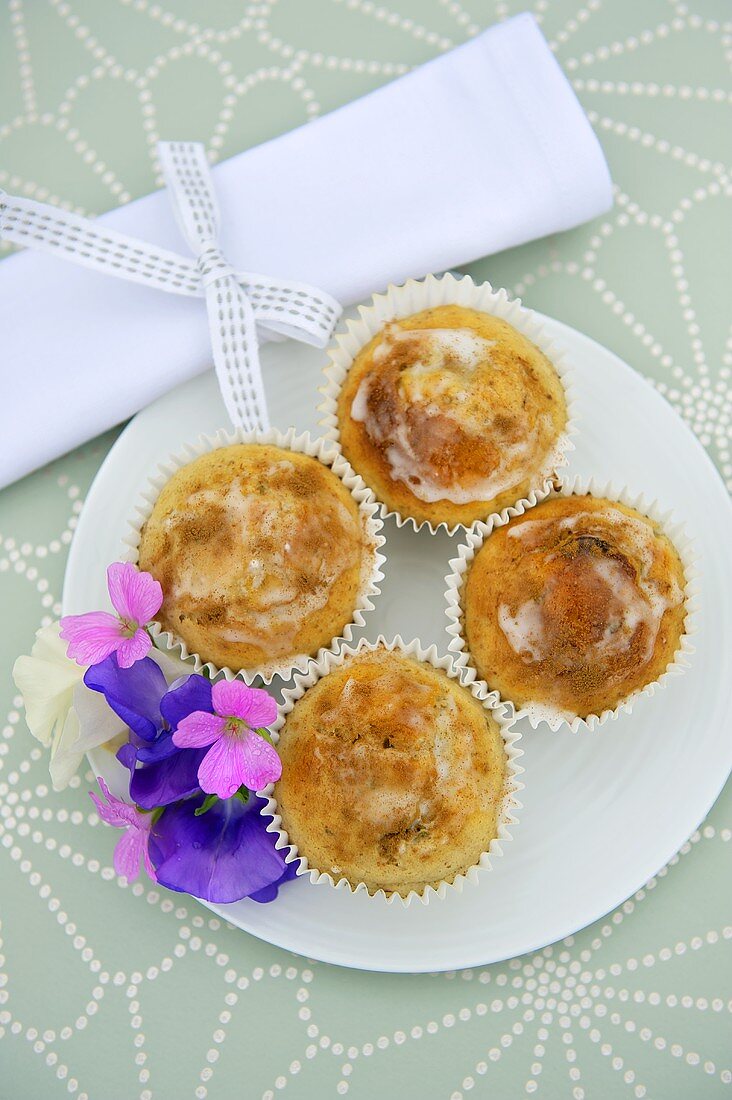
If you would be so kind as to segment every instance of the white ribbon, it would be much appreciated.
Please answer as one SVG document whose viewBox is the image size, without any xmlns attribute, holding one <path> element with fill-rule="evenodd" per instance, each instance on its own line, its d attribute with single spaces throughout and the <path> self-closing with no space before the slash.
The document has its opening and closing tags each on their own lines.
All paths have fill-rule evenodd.
<svg viewBox="0 0 732 1100">
<path fill-rule="evenodd" d="M 214 364 L 225 405 L 232 424 L 249 429 L 268 429 L 269 423 L 259 355 L 257 330 L 292 338 L 320 348 L 328 344 L 342 310 L 335 298 L 309 285 L 233 269 L 221 251 L 218 243 L 219 213 L 204 148 L 200 143 L 161 142 L 158 150 L 178 225 L 196 260 L 102 227 L 97 223 L 37 201 L 8 195 L 0 189 L 0 238 L 61 256 L 92 269 L 172 293 L 206 298 Z"/>
</svg>

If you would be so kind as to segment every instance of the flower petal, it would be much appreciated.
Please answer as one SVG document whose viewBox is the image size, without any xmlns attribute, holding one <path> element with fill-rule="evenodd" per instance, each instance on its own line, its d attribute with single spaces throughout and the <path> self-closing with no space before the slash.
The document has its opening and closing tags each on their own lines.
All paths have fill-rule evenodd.
<svg viewBox="0 0 732 1100">
<path fill-rule="evenodd" d="M 242 770 L 243 782 L 250 790 L 260 791 L 270 783 L 276 782 L 281 777 L 282 767 L 278 753 L 273 746 L 254 731 L 249 731 L 240 743 L 243 763 Z"/>
<path fill-rule="evenodd" d="M 194 712 L 212 712 L 212 686 L 210 681 L 205 677 L 198 674 L 190 674 L 180 683 L 171 687 L 162 700 L 160 708 L 162 716 L 174 731 L 177 727 L 180 721 Z"/>
<path fill-rule="evenodd" d="M 221 680 L 213 684 L 212 691 L 213 706 L 217 714 L 241 718 L 245 718 L 251 708 L 252 696 L 254 689 L 238 680 L 229 681 Z"/>
<path fill-rule="evenodd" d="M 68 657 L 83 665 L 92 665 L 104 660 L 119 648 L 122 641 L 122 626 L 117 617 L 107 612 L 98 611 L 80 615 L 67 616 L 61 619 L 60 637 L 68 642 L 67 653 Z"/>
<path fill-rule="evenodd" d="M 16 660 L 12 673 L 14 681 L 23 698 L 26 714 L 26 720 L 31 733 L 44 745 L 50 744 L 56 722 L 64 721 L 71 705 L 73 688 L 80 681 L 83 674 L 82 669 L 66 656 L 66 643 L 59 638 L 60 624 L 55 623 L 38 632 L 30 656 L 21 656 Z"/>
<path fill-rule="evenodd" d="M 121 734 L 126 734 L 126 724 L 107 703 L 106 699 L 97 692 L 89 689 L 83 681 L 74 687 L 73 698 L 73 708 L 79 720 L 78 736 L 72 747 L 74 751 L 81 754 L 110 741 Z"/>
<path fill-rule="evenodd" d="M 143 625 L 153 619 L 163 602 L 162 586 L 148 573 L 140 571 L 134 564 L 117 562 L 110 565 L 107 570 L 107 579 L 109 592 L 112 603 L 121 618 Z"/>
<path fill-rule="evenodd" d="M 134 822 L 138 816 L 135 807 L 114 795 L 110 791 L 102 777 L 97 777 L 97 782 L 107 803 L 102 801 L 95 792 L 89 792 L 101 820 L 115 827 L 126 827 Z"/>
<path fill-rule="evenodd" d="M 293 880 L 297 877 L 297 859 L 292 862 L 285 865 L 283 872 L 280 878 L 263 889 L 248 895 L 252 901 L 262 904 L 268 903 L 276 899 L 279 889 L 285 882 Z"/>
<path fill-rule="evenodd" d="M 137 768 L 131 774 L 129 793 L 134 802 L 144 809 L 151 809 L 175 802 L 199 791 L 198 771 L 207 749 L 192 750 L 184 749 L 163 760 Z"/>
<path fill-rule="evenodd" d="M 262 689 L 252 688 L 251 692 L 249 709 L 247 714 L 242 716 L 252 729 L 269 726 L 276 720 L 278 711 L 277 703 L 272 696 Z"/>
<path fill-rule="evenodd" d="M 164 731 L 154 742 L 145 743 L 137 748 L 136 753 L 136 760 L 142 764 L 157 763 L 172 756 L 181 751 L 174 743 L 171 735 L 169 731 Z"/>
<path fill-rule="evenodd" d="M 121 668 L 128 668 L 145 657 L 152 647 L 152 641 L 146 630 L 140 627 L 131 638 L 124 638 L 117 649 L 117 659 Z"/>
<path fill-rule="evenodd" d="M 173 890 L 189 893 L 204 900 L 220 903 L 229 903 L 254 894 L 276 895 L 275 886 L 293 875 L 281 852 L 275 849 L 275 835 L 266 831 L 267 820 L 260 815 L 264 800 L 251 797 L 245 805 L 238 798 L 216 803 L 204 814 L 196 818 L 195 811 L 203 803 L 204 795 L 167 807 L 151 831 L 149 850 L 159 883 Z"/>
<path fill-rule="evenodd" d="M 215 793 L 222 799 L 227 799 L 236 792 L 245 781 L 244 768 L 243 740 L 236 736 L 223 735 L 210 747 L 199 768 L 198 777 L 201 789 L 207 793 Z"/>
<path fill-rule="evenodd" d="M 149 853 L 149 831 L 146 838 L 146 842 L 143 847 L 143 861 L 146 872 L 152 882 L 157 882 L 157 875 Z"/>
<path fill-rule="evenodd" d="M 128 741 L 119 748 L 116 754 L 116 757 L 124 767 L 131 771 L 135 768 L 137 760 L 137 750 L 135 746 L 132 742 Z"/>
<path fill-rule="evenodd" d="M 60 638 L 61 621 L 56 621 L 37 631 L 31 653 L 33 657 L 60 666 L 69 665 L 69 659 L 67 655 L 67 643 Z M 69 667 L 73 668 L 73 664 Z"/>
<path fill-rule="evenodd" d="M 115 847 L 113 859 L 114 867 L 117 874 L 126 878 L 129 883 L 138 877 L 143 852 L 147 845 L 147 832 L 131 825 L 119 838 Z"/>
<path fill-rule="evenodd" d="M 178 722 L 177 728 L 173 734 L 173 740 L 177 747 L 202 747 L 210 745 L 224 734 L 226 726 L 225 718 L 202 711 L 195 711 Z"/>
<path fill-rule="evenodd" d="M 68 711 L 64 721 L 57 724 L 51 747 L 49 769 L 54 790 L 59 791 L 67 787 L 72 777 L 77 771 L 84 757 L 83 751 L 79 751 L 75 747 L 79 732 L 79 720 L 73 708 Z"/>
<path fill-rule="evenodd" d="M 140 737 L 147 741 L 155 740 L 163 724 L 160 708 L 161 700 L 167 686 L 164 675 L 156 663 L 151 658 L 144 658 L 125 669 L 119 666 L 117 659 L 114 655 L 102 662 L 89 668 L 84 677 L 84 683 L 92 690 L 103 694 L 110 708 Z"/>
</svg>

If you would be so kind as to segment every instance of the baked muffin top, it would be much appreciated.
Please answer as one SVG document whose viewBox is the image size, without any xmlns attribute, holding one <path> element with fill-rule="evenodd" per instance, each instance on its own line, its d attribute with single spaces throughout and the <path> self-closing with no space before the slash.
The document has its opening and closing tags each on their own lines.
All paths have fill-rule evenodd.
<svg viewBox="0 0 732 1100">
<path fill-rule="evenodd" d="M 551 498 L 495 530 L 486 540 L 467 571 L 463 592 L 464 637 L 479 675 L 517 705 L 543 704 L 569 715 L 599 714 L 662 675 L 678 648 L 686 614 L 684 600 L 685 576 L 677 551 L 657 523 L 624 504 L 586 495 Z"/>
<path fill-rule="evenodd" d="M 465 688 L 437 668 L 382 647 L 353 656 L 319 680 L 295 704 L 280 733 L 279 750 L 284 770 L 274 790 L 283 828 L 311 866 L 356 885 L 364 882 L 371 893 L 379 889 L 404 895 L 453 878 L 477 862 L 495 836 L 506 780 L 506 756 L 500 728 L 491 713 Z"/>
<path fill-rule="evenodd" d="M 507 322 L 492 315 L 456 305 L 443 305 L 391 322 L 359 352 L 342 387 L 338 407 L 341 441 L 345 455 L 386 504 L 405 515 L 441 522 L 469 522 L 512 503 L 554 471 L 558 455 L 557 444 L 568 420 L 563 388 L 554 366 L 536 346 Z"/>
<path fill-rule="evenodd" d="M 178 635 L 206 661 L 236 669 L 257 667 L 303 653 L 312 654 L 339 634 L 352 617 L 363 573 L 372 558 L 357 504 L 340 478 L 316 458 L 268 444 L 233 444 L 201 455 L 173 475 L 163 488 L 142 531 L 138 563 L 161 583 L 165 598 L 158 618 L 164 628 Z"/>
</svg>

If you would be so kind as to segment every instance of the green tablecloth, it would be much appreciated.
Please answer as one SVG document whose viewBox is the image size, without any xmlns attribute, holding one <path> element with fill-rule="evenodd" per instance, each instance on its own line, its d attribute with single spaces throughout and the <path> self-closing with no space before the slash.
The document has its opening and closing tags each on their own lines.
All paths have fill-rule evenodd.
<svg viewBox="0 0 732 1100">
<path fill-rule="evenodd" d="M 608 919 L 536 955 L 475 971 L 416 977 L 361 974 L 307 961 L 228 928 L 193 901 L 145 885 L 124 886 L 110 869 L 114 833 L 95 825 L 82 776 L 62 795 L 52 793 L 41 749 L 28 736 L 9 672 L 16 653 L 28 652 L 37 626 L 57 616 L 65 558 L 85 491 L 116 434 L 111 433 L 0 494 L 0 506 L 0 1088 L 2 1100 L 65 1096 L 104 1098 L 352 1097 L 520 1097 L 681 1100 L 727 1096 L 732 1078 L 730 1010 L 730 790 L 670 866 Z M 284 0 L 247 4 L 234 0 L 7 0 L 0 11 L 0 187 L 93 213 L 158 186 L 154 144 L 161 134 L 204 140 L 216 158 L 228 155 L 350 100 L 521 7 L 487 0 Z M 615 210 L 589 226 L 482 261 L 469 269 L 594 336 L 648 376 L 691 425 L 731 485 L 730 390 L 731 187 L 732 11 L 726 1 L 537 0 L 533 8 L 601 137 L 616 184 Z"/>
</svg>

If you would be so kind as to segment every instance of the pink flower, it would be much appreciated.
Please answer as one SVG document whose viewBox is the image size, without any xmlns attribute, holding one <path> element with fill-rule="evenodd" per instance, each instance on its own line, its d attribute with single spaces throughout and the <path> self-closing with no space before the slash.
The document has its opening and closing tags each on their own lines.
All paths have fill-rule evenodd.
<svg viewBox="0 0 732 1100">
<path fill-rule="evenodd" d="M 98 777 L 98 784 L 107 801 L 107 805 L 92 791 L 90 795 L 101 819 L 108 824 L 126 830 L 116 844 L 113 860 L 115 871 L 129 881 L 135 880 L 139 873 L 141 858 L 150 879 L 156 881 L 156 874 L 148 853 L 148 843 L 153 815 L 140 813 L 134 806 L 112 795 L 103 779 Z"/>
<path fill-rule="evenodd" d="M 61 621 L 60 637 L 68 642 L 67 655 L 81 665 L 95 665 L 116 652 L 119 668 L 128 668 L 147 655 L 152 643 L 144 627 L 155 615 L 163 602 L 162 586 L 148 573 L 139 571 L 132 563 L 112 563 L 107 570 L 108 591 L 117 615 L 102 611 L 63 617 Z"/>
<path fill-rule="evenodd" d="M 219 681 L 212 686 L 212 701 L 215 713 L 196 711 L 180 721 L 173 735 L 173 743 L 180 747 L 200 748 L 211 745 L 199 767 L 198 778 L 202 790 L 225 799 L 233 795 L 242 784 L 256 792 L 281 776 L 281 763 L 275 748 L 256 731 L 257 727 L 265 727 L 273 722 L 277 713 L 276 702 L 263 690 L 251 688 L 239 681 Z"/>
</svg>

